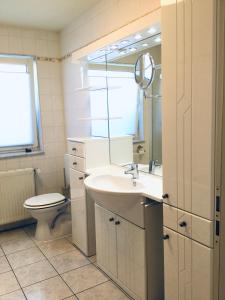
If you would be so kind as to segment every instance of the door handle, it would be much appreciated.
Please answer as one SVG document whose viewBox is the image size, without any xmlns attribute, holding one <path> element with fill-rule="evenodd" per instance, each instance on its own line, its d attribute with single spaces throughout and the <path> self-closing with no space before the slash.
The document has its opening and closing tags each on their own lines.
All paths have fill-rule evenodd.
<svg viewBox="0 0 225 300">
<path fill-rule="evenodd" d="M 163 199 L 168 199 L 169 198 L 169 194 L 168 193 L 164 193 L 162 196 Z"/>
<path fill-rule="evenodd" d="M 164 234 L 166 235 L 163 235 L 163 240 L 168 240 L 169 239 L 169 235 L 168 234 Z"/>
<path fill-rule="evenodd" d="M 120 223 L 120 221 L 116 221 L 115 224 L 115 225 L 119 225 Z"/>
<path fill-rule="evenodd" d="M 110 222 L 114 221 L 114 218 L 112 217 L 110 218 L 109 219 Z"/>
<path fill-rule="evenodd" d="M 82 177 L 77 178 L 80 180 L 81 180 L 85 179 Z"/>
<path fill-rule="evenodd" d="M 182 227 L 186 227 L 187 225 L 188 224 L 184 221 L 183 221 L 179 223 L 179 226 Z"/>
</svg>

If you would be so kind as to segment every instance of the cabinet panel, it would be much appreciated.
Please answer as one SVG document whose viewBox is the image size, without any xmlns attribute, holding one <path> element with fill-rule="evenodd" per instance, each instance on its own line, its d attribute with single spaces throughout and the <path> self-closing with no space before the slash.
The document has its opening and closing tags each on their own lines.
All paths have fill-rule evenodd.
<svg viewBox="0 0 225 300">
<path fill-rule="evenodd" d="M 109 272 L 115 277 L 117 277 L 117 260 L 116 237 L 115 215 L 109 211 L 95 204 L 95 215 L 96 237 L 96 243 L 97 263 L 103 270 Z"/>
<path fill-rule="evenodd" d="M 163 126 L 162 138 L 163 164 L 163 192 L 169 194 L 169 198 L 164 201 L 177 207 L 177 151 L 176 147 L 177 143 L 177 125 L 176 116 L 177 112 L 176 87 L 176 80 L 177 76 L 176 72 L 177 50 L 175 46 L 176 44 L 176 23 L 177 15 L 176 0 L 171 0 L 168 6 L 168 0 L 161 0 L 162 26 L 162 37 L 163 41 L 162 46 L 162 56 L 163 78 L 163 108 L 162 106 L 163 116 L 162 120 Z"/>
<path fill-rule="evenodd" d="M 213 282 L 213 268 L 212 264 L 213 258 L 213 249 L 204 246 L 167 228 L 164 228 L 164 234 L 166 234 L 170 237 L 164 241 L 164 256 L 165 296 L 165 300 L 212 300 L 213 298 L 212 294 L 213 290 L 212 286 Z"/>
<path fill-rule="evenodd" d="M 118 270 L 118 280 L 121 282 L 131 291 L 137 296 L 136 299 L 146 299 L 146 263 L 145 240 L 145 230 L 121 218 L 117 218 L 120 223 L 117 227 L 117 248 Z"/>
<path fill-rule="evenodd" d="M 68 141 L 68 153 L 72 155 L 75 155 L 81 157 L 85 157 L 85 144 L 80 142 L 70 141 Z"/>
<path fill-rule="evenodd" d="M 69 159 L 70 168 L 83 172 L 85 172 L 85 159 L 77 156 L 71 155 L 70 154 Z"/>
<path fill-rule="evenodd" d="M 168 235 L 169 239 L 165 240 L 164 243 L 164 278 L 165 296 L 165 300 L 179 300 L 178 293 L 178 240 L 178 234 L 170 229 L 164 228 L 164 235 Z"/>
</svg>

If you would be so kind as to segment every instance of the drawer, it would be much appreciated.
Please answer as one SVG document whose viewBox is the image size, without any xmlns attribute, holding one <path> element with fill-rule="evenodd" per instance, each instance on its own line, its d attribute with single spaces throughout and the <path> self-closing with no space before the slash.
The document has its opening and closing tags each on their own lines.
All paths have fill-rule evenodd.
<svg viewBox="0 0 225 300">
<path fill-rule="evenodd" d="M 84 181 L 85 177 L 84 173 L 77 171 L 73 169 L 70 169 L 70 183 L 71 195 L 71 199 L 74 200 L 82 198 L 85 198 L 85 190 Z"/>
<path fill-rule="evenodd" d="M 70 155 L 69 158 L 69 162 L 70 168 L 80 171 L 85 172 L 85 159 L 77 156 Z"/>
<path fill-rule="evenodd" d="M 68 141 L 68 153 L 72 155 L 75 155 L 81 157 L 85 157 L 85 147 L 84 143 L 80 142 L 70 141 Z"/>
<path fill-rule="evenodd" d="M 213 247 L 213 221 L 208 220 L 201 217 L 197 216 L 176 208 L 170 206 L 166 204 L 163 204 L 163 225 L 185 236 L 193 239 L 209 247 Z"/>
</svg>

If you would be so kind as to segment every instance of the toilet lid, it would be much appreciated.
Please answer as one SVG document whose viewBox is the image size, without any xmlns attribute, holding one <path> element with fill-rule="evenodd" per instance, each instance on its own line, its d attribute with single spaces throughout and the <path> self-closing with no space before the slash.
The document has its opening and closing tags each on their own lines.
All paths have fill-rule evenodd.
<svg viewBox="0 0 225 300">
<path fill-rule="evenodd" d="M 50 194 L 45 194 L 32 197 L 26 200 L 25 203 L 26 206 L 35 207 L 47 206 L 55 204 L 63 201 L 65 198 L 64 196 L 58 193 L 48 193 Z"/>
</svg>

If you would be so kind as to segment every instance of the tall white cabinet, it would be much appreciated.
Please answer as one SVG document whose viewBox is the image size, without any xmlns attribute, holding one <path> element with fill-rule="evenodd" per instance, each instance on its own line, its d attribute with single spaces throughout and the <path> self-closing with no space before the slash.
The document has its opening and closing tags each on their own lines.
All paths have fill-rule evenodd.
<svg viewBox="0 0 225 300">
<path fill-rule="evenodd" d="M 88 256 L 94 255 L 96 253 L 95 238 L 95 223 L 94 202 L 86 192 L 84 184 L 84 180 L 91 169 L 98 167 L 109 165 L 109 140 L 105 138 L 88 138 L 68 138 L 68 147 L 70 171 L 71 208 L 72 220 L 72 240 L 75 245 Z"/>
<path fill-rule="evenodd" d="M 216 102 L 215 91 L 216 65 L 216 0 L 161 0 L 162 10 L 162 57 L 163 79 L 163 160 L 164 222 L 164 254 L 165 300 L 211 300 L 216 299 L 216 287 L 213 283 L 214 279 L 215 235 L 214 223 L 215 210 L 214 206 L 215 200 L 215 178 L 214 161 L 216 128 L 215 127 Z"/>
</svg>

